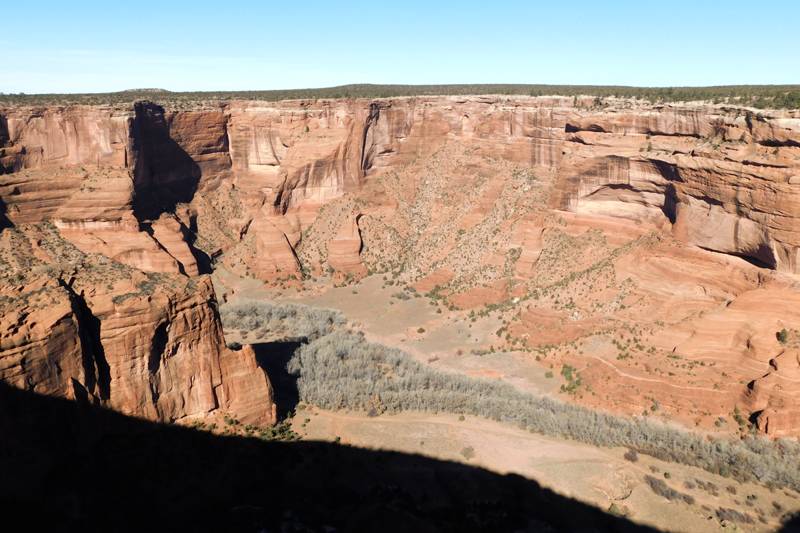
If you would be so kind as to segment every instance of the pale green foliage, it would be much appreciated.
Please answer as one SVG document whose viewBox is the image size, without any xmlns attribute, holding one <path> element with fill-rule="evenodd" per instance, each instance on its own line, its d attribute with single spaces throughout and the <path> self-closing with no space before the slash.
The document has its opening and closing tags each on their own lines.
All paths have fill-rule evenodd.
<svg viewBox="0 0 800 533">
<path fill-rule="evenodd" d="M 293 338 L 301 338 L 312 339 L 332 332 L 336 327 L 344 325 L 346 321 L 343 315 L 338 311 L 316 308 L 299 304 L 274 303 L 260 301 L 221 306 L 220 314 L 224 329 L 229 330 L 235 329 L 255 332 L 258 336 L 276 339 Z"/>
<path fill-rule="evenodd" d="M 444 412 L 479 416 L 547 435 L 608 447 L 625 447 L 661 459 L 699 467 L 711 472 L 741 480 L 752 480 L 800 489 L 800 444 L 788 441 L 771 442 L 765 439 L 750 437 L 743 440 L 712 439 L 651 420 L 616 416 L 524 393 L 505 383 L 476 379 L 434 370 L 415 361 L 400 350 L 366 342 L 362 337 L 342 331 L 336 331 L 299 348 L 289 362 L 288 369 L 296 378 L 301 400 L 327 409 L 348 409 L 394 413 L 404 411 Z"/>
</svg>

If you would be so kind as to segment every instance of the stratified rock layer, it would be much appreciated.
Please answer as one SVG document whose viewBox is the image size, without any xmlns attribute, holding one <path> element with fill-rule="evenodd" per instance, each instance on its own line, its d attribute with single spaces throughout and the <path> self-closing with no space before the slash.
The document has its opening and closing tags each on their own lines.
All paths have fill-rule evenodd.
<svg viewBox="0 0 800 533">
<path fill-rule="evenodd" d="M 202 416 L 219 410 L 253 423 L 269 424 L 275 421 L 271 384 L 249 347 L 236 352 L 225 347 L 210 280 L 207 276 L 192 279 L 170 274 L 147 274 L 95 254 L 85 255 L 59 236 L 56 227 L 45 225 L 3 229 L 0 263 L 0 379 L 16 386 L 42 393 L 85 400 L 149 419 L 169 421 Z"/>
<path fill-rule="evenodd" d="M 557 172 L 559 182 L 552 206 L 581 213 L 663 221 L 685 242 L 711 250 L 745 256 L 771 268 L 795 273 L 800 242 L 797 218 L 798 154 L 800 150 L 800 119 L 778 113 L 770 115 L 719 106 L 650 106 L 620 102 L 602 107 L 584 107 L 582 101 L 563 98 L 436 97 L 365 101 L 292 101 L 272 103 L 235 102 L 205 109 L 172 111 L 144 102 L 127 111 L 100 107 L 23 108 L 0 111 L 7 124 L 8 137 L 0 155 L 0 167 L 11 173 L 0 184 L 0 194 L 12 221 L 37 221 L 61 210 L 88 221 L 118 219 L 131 208 L 141 222 L 175 210 L 175 206 L 218 195 L 221 182 L 231 183 L 238 216 L 218 220 L 233 241 L 218 243 L 227 248 L 248 232 L 267 231 L 266 241 L 275 241 L 271 224 L 249 224 L 255 220 L 276 215 L 285 218 L 287 240 L 293 247 L 321 205 L 361 186 L 367 176 L 398 167 L 434 152 L 453 139 L 484 155 Z M 193 270 L 193 266 L 157 259 L 132 235 L 132 256 L 142 256 L 143 266 L 156 270 Z M 127 196 L 119 185 L 105 183 L 99 168 L 127 169 L 134 181 Z M 24 174 L 29 170 L 80 166 L 84 169 L 55 180 Z M 88 188 L 104 207 L 82 211 Z M 276 277 L 277 270 L 256 268 L 267 280 Z"/>
<path fill-rule="evenodd" d="M 800 119 L 795 112 L 754 110 L 706 104 L 657 105 L 613 99 L 486 96 L 217 103 L 177 111 L 142 101 L 127 109 L 93 106 L 0 109 L 0 225 L 28 236 L 29 228 L 53 227 L 83 253 L 98 253 L 130 268 L 185 279 L 206 272 L 211 259 L 220 259 L 230 269 L 274 284 L 331 271 L 339 278 L 358 277 L 373 269 L 400 270 L 405 259 L 419 287 L 450 286 L 441 294 L 459 309 L 518 300 L 537 284 L 562 283 L 554 276 L 566 260 L 576 276 L 601 272 L 619 293 L 604 300 L 603 310 L 621 321 L 635 296 L 660 304 L 643 311 L 667 320 L 680 305 L 702 314 L 672 326 L 654 343 L 689 358 L 726 358 L 731 385 L 720 394 L 714 387 L 696 387 L 697 398 L 720 412 L 741 399 L 763 430 L 776 435 L 800 431 L 786 394 L 784 363 L 769 371 L 767 362 L 787 359 L 772 337 L 782 318 L 757 302 L 765 294 L 797 292 L 791 277 L 800 271 Z M 86 393 L 119 408 L 157 418 L 173 418 L 226 405 L 250 405 L 238 391 L 257 389 L 234 362 L 250 355 L 224 349 L 206 283 L 200 279 L 182 296 L 127 297 L 109 280 L 80 284 L 60 275 L 28 281 L 53 293 L 52 316 L 12 313 L 6 318 L 8 335 L 37 353 L 35 366 L 9 363 L 5 379 L 23 385 L 29 379 L 58 394 Z M 85 361 L 85 328 L 68 308 L 80 297 L 104 325 L 100 334 L 113 354 L 137 360 L 110 368 L 112 395 L 103 399 Z M 520 335 L 549 336 L 559 323 L 576 339 L 609 325 L 590 310 L 524 309 L 511 329 Z M 202 333 L 174 344 L 172 324 L 202 323 Z M 621 403 L 641 411 L 643 392 L 621 391 Z M 738 267 L 698 249 L 746 258 L 754 267 Z M 610 379 L 601 369 L 620 364 L 606 361 L 586 370 L 587 378 Z M 189 346 L 198 346 L 210 339 L 199 360 L 189 364 Z M 590 260 L 613 245 L 620 247 L 599 267 Z M 139 340 L 135 322 L 163 340 Z M 5 340 L 0 353 L 30 360 Z M 132 332 L 128 342 L 122 334 L 102 337 L 114 327 Z M 727 287 L 703 268 L 727 273 Z M 734 341 L 721 347 L 714 335 L 732 336 Z M 628 368 L 613 377 L 623 381 L 634 374 Z M 116 297 L 124 318 L 107 304 Z M 754 383 L 746 393 L 734 380 Z M 574 255 L 557 259 L 554 248 Z"/>
</svg>

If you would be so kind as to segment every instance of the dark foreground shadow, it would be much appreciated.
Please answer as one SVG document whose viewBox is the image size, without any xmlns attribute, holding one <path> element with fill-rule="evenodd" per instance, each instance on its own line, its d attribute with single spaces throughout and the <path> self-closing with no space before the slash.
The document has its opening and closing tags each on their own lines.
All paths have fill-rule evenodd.
<svg viewBox="0 0 800 533">
<path fill-rule="evenodd" d="M 649 530 L 547 490 L 530 480 L 515 475 L 499 475 L 479 468 L 407 454 L 369 450 L 318 442 L 271 442 L 235 437 L 221 437 L 190 429 L 147 422 L 88 405 L 37 395 L 0 384 L 0 509 L 5 524 L 19 524 L 17 530 L 78 531 L 377 531 L 381 532 L 476 531 L 643 531 Z"/>
<path fill-rule="evenodd" d="M 800 532 L 800 516 L 795 516 L 785 523 L 780 531 L 783 533 L 796 533 Z"/>
</svg>

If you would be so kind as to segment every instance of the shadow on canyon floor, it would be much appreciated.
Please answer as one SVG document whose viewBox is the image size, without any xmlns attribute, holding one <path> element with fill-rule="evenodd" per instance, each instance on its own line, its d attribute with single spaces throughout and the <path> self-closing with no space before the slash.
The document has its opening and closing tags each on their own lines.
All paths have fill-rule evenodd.
<svg viewBox="0 0 800 533">
<path fill-rule="evenodd" d="M 356 448 L 320 442 L 270 442 L 239 437 L 225 437 L 182 427 L 152 423 L 93 406 L 34 394 L 0 384 L 0 468 L 5 480 L 0 486 L 0 509 L 5 523 L 17 523 L 29 530 L 70 531 L 441 531 L 577 530 L 592 531 L 650 531 L 643 527 L 544 489 L 535 482 L 515 475 L 502 475 L 471 466 L 407 454 Z"/>
<path fill-rule="evenodd" d="M 287 365 L 295 351 L 304 343 L 301 339 L 294 341 L 278 341 L 251 345 L 256 355 L 256 361 L 269 377 L 273 388 L 273 392 L 279 418 L 283 419 L 296 408 L 299 401 L 299 393 L 297 387 L 297 377 L 290 374 L 287 370 Z"/>
</svg>

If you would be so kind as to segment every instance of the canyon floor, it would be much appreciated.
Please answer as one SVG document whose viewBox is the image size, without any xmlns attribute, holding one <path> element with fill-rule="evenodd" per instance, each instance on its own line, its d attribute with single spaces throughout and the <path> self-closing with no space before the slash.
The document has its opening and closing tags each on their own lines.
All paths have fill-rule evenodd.
<svg viewBox="0 0 800 533">
<path fill-rule="evenodd" d="M 800 112 L 793 109 L 757 109 L 731 102 L 655 102 L 623 97 L 475 95 L 264 101 L 182 101 L 170 108 L 148 100 L 90 105 L 3 103 L 0 111 L 0 379 L 12 405 L 36 405 L 96 425 L 107 408 L 131 418 L 118 424 L 157 435 L 148 445 L 157 448 L 161 430 L 184 445 L 200 444 L 203 465 L 218 447 L 269 461 L 271 451 L 314 450 L 304 469 L 323 485 L 326 474 L 310 465 L 318 457 L 338 454 L 370 463 L 378 506 L 397 478 L 383 478 L 380 463 L 388 456 L 411 489 L 396 497 L 406 503 L 419 479 L 404 477 L 403 465 L 424 464 L 422 479 L 443 471 L 448 520 L 485 493 L 447 500 L 461 474 L 505 491 L 509 486 L 565 504 L 555 524 L 570 514 L 572 497 L 613 530 L 621 524 L 687 532 L 713 529 L 774 530 L 791 526 L 800 482 L 800 193 Z M 17 497 L 9 484 L 0 495 L 35 502 L 50 476 L 65 482 L 85 475 L 72 457 L 66 470 L 45 463 Z M 272 474 L 238 462 L 242 495 Z M 531 433 L 540 419 L 582 442 Z M 639 445 L 639 452 L 600 444 L 604 436 Z M 99 424 L 100 444 L 86 452 L 75 439 L 76 454 L 98 453 L 108 460 Z M 359 473 L 345 472 L 347 495 L 357 494 Z M 484 508 L 464 517 L 492 520 L 499 516 Z M 642 450 L 704 468 L 657 461 Z M 22 407 L 11 415 L 9 427 L 27 422 Z M 205 483 L 229 480 L 222 466 Z M 317 399 L 317 406 L 297 403 L 302 393 Z M 399 455 L 365 453 L 376 448 L 405 452 Z M 241 502 L 219 499 L 223 513 Z M 261 492 L 290 506 L 288 495 Z M 319 446 L 332 440 L 363 448 Z M 509 404 L 518 409 L 510 414 L 491 409 Z M 273 445 L 300 437 L 299 447 Z M 561 496 L 538 492 L 537 481 Z M 287 364 L 303 367 L 307 374 L 289 372 Z M 477 389 L 486 405 L 470 403 Z M 438 507 L 418 515 L 436 519 Z M 492 417 L 461 416 L 486 410 Z M 336 515 L 346 525 L 349 508 Z"/>
<path fill-rule="evenodd" d="M 533 480 L 563 495 L 629 518 L 633 521 L 665 531 L 707 531 L 722 530 L 773 531 L 782 527 L 779 518 L 784 509 L 800 509 L 797 493 L 772 491 L 755 484 L 743 484 L 696 469 L 641 456 L 635 463 L 624 459 L 625 450 L 597 448 L 573 442 L 549 438 L 478 418 L 447 415 L 406 414 L 371 417 L 359 413 L 333 412 L 307 407 L 297 411 L 293 426 L 305 439 L 338 442 L 364 448 L 401 451 L 478 466 L 503 474 L 514 473 Z M 671 501 L 653 491 L 645 480 L 646 476 L 657 478 L 692 498 L 690 503 L 680 499 Z M 721 507 L 739 510 L 754 516 L 754 523 L 749 524 L 720 519 L 715 512 Z"/>
<path fill-rule="evenodd" d="M 479 466 L 500 473 L 514 473 L 529 478 L 563 495 L 663 531 L 703 531 L 720 530 L 773 531 L 781 528 L 784 514 L 800 510 L 800 496 L 792 491 L 770 489 L 760 484 L 742 483 L 698 469 L 641 455 L 631 462 L 624 448 L 603 448 L 541 435 L 477 417 L 442 414 L 411 413 L 374 415 L 357 411 L 331 411 L 300 403 L 289 415 L 292 427 L 302 439 L 340 443 L 369 449 L 398 451 Z M 493 313 L 477 317 L 471 312 L 440 307 L 435 300 L 418 293 L 405 291 L 381 275 L 373 275 L 339 288 L 329 280 L 283 289 L 266 286 L 258 280 L 239 277 L 220 267 L 213 276 L 220 298 L 231 305 L 256 302 L 293 303 L 340 311 L 348 318 L 348 325 L 373 342 L 400 349 L 422 363 L 438 369 L 477 378 L 504 381 L 525 392 L 579 403 L 583 400 L 580 388 L 594 388 L 594 382 L 580 384 L 577 391 L 564 389 L 574 382 L 563 375 L 560 367 L 525 350 L 493 350 L 497 340 L 496 330 L 504 323 Z M 272 341 L 272 332 L 262 339 L 257 332 L 232 330 L 225 333 L 228 342 L 259 344 Z M 662 480 L 682 496 L 669 499 L 651 488 L 646 478 Z M 723 435 L 742 430 L 738 427 L 709 424 L 708 433 Z M 720 518 L 718 509 L 733 509 L 751 518 L 745 520 Z M 657 410 L 647 410 L 642 414 L 672 424 L 677 419 Z M 560 341 L 551 336 L 551 343 L 569 345 L 569 337 Z M 684 419 L 696 431 L 704 431 L 690 419 Z M 655 386 L 664 385 L 659 379 L 649 379 Z"/>
</svg>

